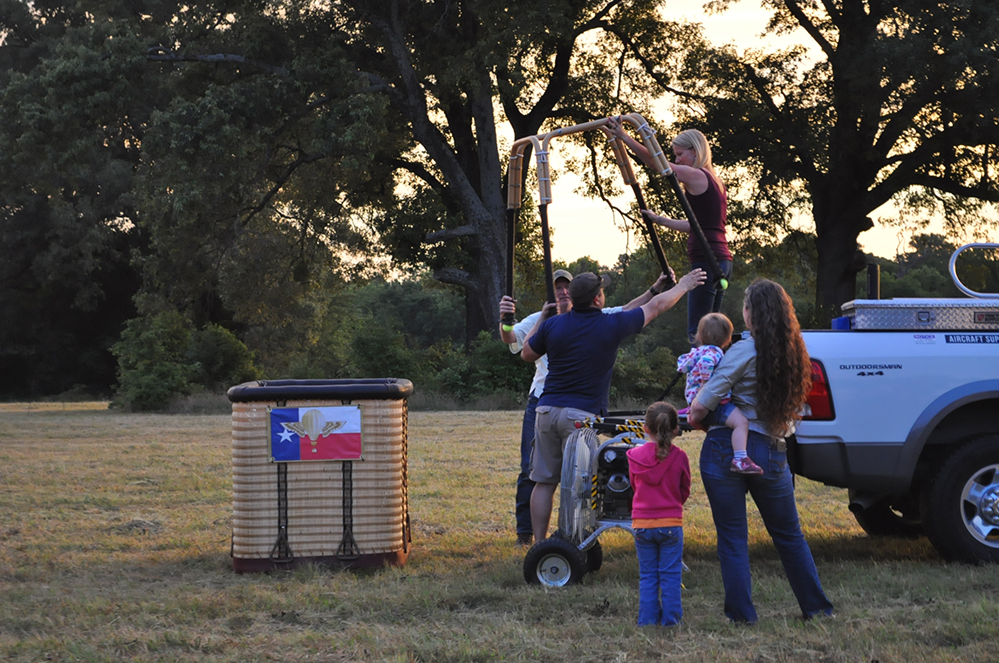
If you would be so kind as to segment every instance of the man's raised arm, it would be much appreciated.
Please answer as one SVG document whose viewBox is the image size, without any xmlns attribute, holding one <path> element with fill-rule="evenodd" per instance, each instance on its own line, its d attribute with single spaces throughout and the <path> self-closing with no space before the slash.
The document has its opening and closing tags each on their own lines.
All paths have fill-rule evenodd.
<svg viewBox="0 0 999 663">
<path fill-rule="evenodd" d="M 647 303 L 654 297 L 664 292 L 668 282 L 676 280 L 672 268 L 669 268 L 670 274 L 669 278 L 664 272 L 650 288 L 622 307 L 622 310 L 628 311 L 639 307 Z"/>
<path fill-rule="evenodd" d="M 654 297 L 641 307 L 645 315 L 645 325 L 647 325 L 662 313 L 673 307 L 683 295 L 705 282 L 707 275 L 705 271 L 698 268 L 683 276 L 673 288 Z"/>
</svg>

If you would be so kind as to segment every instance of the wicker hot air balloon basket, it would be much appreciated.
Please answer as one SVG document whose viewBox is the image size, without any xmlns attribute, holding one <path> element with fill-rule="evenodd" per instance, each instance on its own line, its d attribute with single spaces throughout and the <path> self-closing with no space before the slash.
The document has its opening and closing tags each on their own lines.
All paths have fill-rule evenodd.
<svg viewBox="0 0 999 663">
<path fill-rule="evenodd" d="M 304 563 L 357 567 L 405 564 L 411 546 L 408 505 L 407 448 L 407 400 L 413 385 L 407 380 L 386 379 L 382 380 L 290 380 L 248 383 L 228 390 L 232 402 L 233 468 L 233 516 L 232 547 L 233 569 L 239 572 L 291 568 Z M 270 447 L 269 425 L 272 408 L 315 408 L 342 405 L 359 406 L 364 454 L 358 459 L 303 462 L 274 462 Z"/>
</svg>

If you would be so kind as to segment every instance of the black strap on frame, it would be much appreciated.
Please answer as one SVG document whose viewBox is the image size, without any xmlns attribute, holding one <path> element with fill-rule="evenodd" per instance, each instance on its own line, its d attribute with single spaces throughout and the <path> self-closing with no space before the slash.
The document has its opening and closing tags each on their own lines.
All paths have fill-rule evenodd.
<svg viewBox="0 0 999 663">
<path fill-rule="evenodd" d="M 352 461 L 342 461 L 342 510 L 343 530 L 342 539 L 337 551 L 337 558 L 356 558 L 361 554 L 354 538 L 352 512 L 353 501 L 352 474 Z"/>
<path fill-rule="evenodd" d="M 287 483 L 287 463 L 277 463 L 277 503 L 278 509 L 277 524 L 278 532 L 277 539 L 270 553 L 270 559 L 276 563 L 287 563 L 292 561 L 294 557 L 288 542 L 288 506 Z"/>
</svg>

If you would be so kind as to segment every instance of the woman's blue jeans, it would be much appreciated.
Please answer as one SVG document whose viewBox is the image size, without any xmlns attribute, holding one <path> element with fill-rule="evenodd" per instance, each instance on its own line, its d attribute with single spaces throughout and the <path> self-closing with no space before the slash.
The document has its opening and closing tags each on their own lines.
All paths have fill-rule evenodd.
<svg viewBox="0 0 999 663">
<path fill-rule="evenodd" d="M 805 619 L 818 614 L 832 614 L 833 607 L 823 592 L 809 547 L 801 531 L 794 495 L 794 487 L 786 458 L 786 451 L 779 450 L 769 437 L 750 431 L 747 449 L 749 455 L 765 472 L 761 475 L 748 475 L 731 472 L 729 468 L 733 457 L 730 428 L 711 428 L 703 444 L 700 459 L 700 471 L 717 532 L 717 549 L 725 592 L 724 612 L 732 621 L 755 623 L 758 617 L 752 602 L 748 545 L 747 492 L 752 496 L 779 555 L 786 575 Z"/>
<path fill-rule="evenodd" d="M 678 624 L 682 617 L 681 590 L 681 581 L 683 542 L 683 526 L 654 528 L 640 528 L 635 531 L 635 541 L 640 577 L 640 599 L 637 625 L 659 625 L 670 626 Z"/>
<path fill-rule="evenodd" d="M 710 312 L 719 311 L 723 300 L 725 291 L 715 287 L 709 267 L 709 262 L 693 262 L 690 269 L 701 268 L 709 275 L 705 283 L 688 292 L 687 297 L 688 319 L 688 339 L 690 343 L 694 343 L 698 325 L 701 318 Z M 717 261 L 723 276 L 726 280 L 731 280 L 733 262 L 729 261 Z"/>
</svg>

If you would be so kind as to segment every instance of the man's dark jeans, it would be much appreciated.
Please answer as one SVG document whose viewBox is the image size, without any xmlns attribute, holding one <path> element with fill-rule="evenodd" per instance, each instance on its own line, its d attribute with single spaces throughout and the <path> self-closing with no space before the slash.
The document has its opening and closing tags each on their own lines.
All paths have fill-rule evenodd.
<svg viewBox="0 0 999 663">
<path fill-rule="evenodd" d="M 533 531 L 532 526 L 530 507 L 531 496 L 535 483 L 529 479 L 535 432 L 536 409 L 539 398 L 532 393 L 529 397 L 524 416 L 520 448 L 521 456 L 521 469 L 517 480 L 515 517 L 517 535 L 531 535 Z"/>
</svg>

